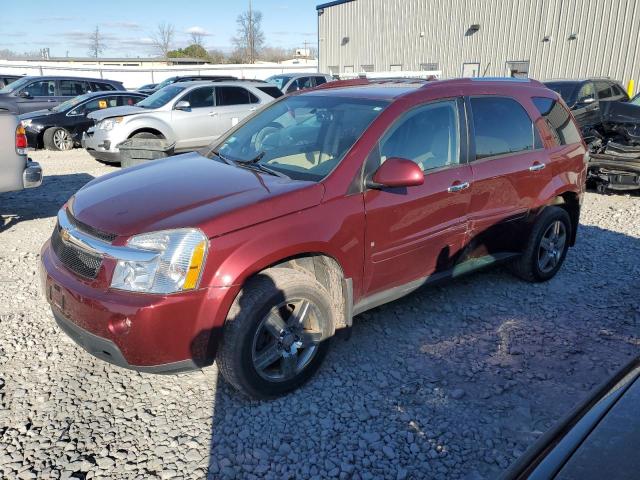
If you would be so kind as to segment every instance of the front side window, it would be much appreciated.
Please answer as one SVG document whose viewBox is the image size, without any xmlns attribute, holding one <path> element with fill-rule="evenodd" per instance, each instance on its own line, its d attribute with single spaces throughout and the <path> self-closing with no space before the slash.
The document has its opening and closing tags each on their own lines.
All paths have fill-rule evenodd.
<svg viewBox="0 0 640 480">
<path fill-rule="evenodd" d="M 310 95 L 287 97 L 265 108 L 225 139 L 217 146 L 217 150 L 226 158 L 237 161 L 248 161 L 259 157 L 258 162 L 283 173 L 295 179 L 317 181 L 328 175 L 338 164 L 375 118 L 384 110 L 388 102 L 379 100 Z"/>
<path fill-rule="evenodd" d="M 312 77 L 300 77 L 293 81 L 287 90 L 287 93 L 293 92 L 314 87 Z"/>
<path fill-rule="evenodd" d="M 59 80 L 60 96 L 77 96 L 86 93 L 87 88 L 87 84 L 83 81 L 71 80 Z"/>
<path fill-rule="evenodd" d="M 381 141 L 379 151 L 381 164 L 389 158 L 396 157 L 412 160 L 424 171 L 430 170 L 459 163 L 459 133 L 458 110 L 456 101 L 451 100 L 430 104 L 414 109 L 397 122 Z"/>
<path fill-rule="evenodd" d="M 159 108 L 165 105 L 179 94 L 184 91 L 186 87 L 172 84 L 157 91 L 137 104 L 139 107 L 151 109 Z"/>
<path fill-rule="evenodd" d="M 595 99 L 595 91 L 594 86 L 592 82 L 588 82 L 583 84 L 578 93 L 576 101 L 576 104 L 583 104 Z"/>
<path fill-rule="evenodd" d="M 475 133 L 476 159 L 481 159 L 494 156 L 533 150 L 535 142 L 534 125 L 526 111 L 517 101 L 511 98 L 487 96 L 488 97 L 472 97 L 470 100 Z"/>
<path fill-rule="evenodd" d="M 30 96 L 36 97 L 39 96 L 56 96 L 55 81 L 51 80 L 47 81 L 45 80 L 43 81 L 38 81 L 31 83 L 24 88 L 22 92 L 28 92 Z"/>
<path fill-rule="evenodd" d="M 145 97 L 139 96 L 122 96 L 122 95 L 118 97 L 119 101 L 118 105 L 121 106 L 130 106 L 135 105 Z"/>
<path fill-rule="evenodd" d="M 227 106 L 247 104 L 252 103 L 248 91 L 242 87 L 228 86 L 215 87 L 216 93 L 216 106 Z"/>
<path fill-rule="evenodd" d="M 562 145 L 577 143 L 581 141 L 580 135 L 573 121 L 569 112 L 557 101 L 550 98 L 542 97 L 535 97 L 531 99 L 547 125 L 557 144 Z"/>
<path fill-rule="evenodd" d="M 326 83 L 326 78 L 323 76 L 316 76 L 315 79 L 315 85 L 318 86 L 323 84 Z"/>
<path fill-rule="evenodd" d="M 80 96 L 69 99 L 63 102 L 52 108 L 52 111 L 57 112 L 62 112 L 70 109 L 77 106 L 83 102 L 90 98 L 90 94 L 86 94 L 81 96 Z"/>
<path fill-rule="evenodd" d="M 189 103 L 191 108 L 206 108 L 214 106 L 214 90 L 212 86 L 203 87 L 197 88 L 188 93 L 179 100 L 190 102 Z"/>
</svg>

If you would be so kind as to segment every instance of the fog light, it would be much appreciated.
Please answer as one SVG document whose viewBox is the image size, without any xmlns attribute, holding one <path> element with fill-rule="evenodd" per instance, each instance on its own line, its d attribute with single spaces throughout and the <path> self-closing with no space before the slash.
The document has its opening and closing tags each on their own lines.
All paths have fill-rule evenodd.
<svg viewBox="0 0 640 480">
<path fill-rule="evenodd" d="M 128 333 L 130 329 L 131 325 L 131 320 L 127 317 L 122 318 L 118 318 L 109 320 L 108 328 L 112 334 L 117 335 L 123 335 Z"/>
</svg>

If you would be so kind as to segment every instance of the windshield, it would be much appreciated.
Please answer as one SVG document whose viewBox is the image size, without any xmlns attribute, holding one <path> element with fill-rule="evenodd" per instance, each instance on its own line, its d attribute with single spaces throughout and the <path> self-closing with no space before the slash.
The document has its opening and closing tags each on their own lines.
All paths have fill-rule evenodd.
<svg viewBox="0 0 640 480">
<path fill-rule="evenodd" d="M 80 103 L 88 99 L 93 95 L 90 94 L 84 94 L 86 95 L 81 95 L 65 101 L 58 105 L 50 109 L 55 112 L 60 112 L 65 111 L 74 107 Z"/>
<path fill-rule="evenodd" d="M 158 90 L 164 87 L 173 83 L 174 83 L 177 78 L 178 77 L 171 77 L 169 78 L 168 78 L 163 81 L 156 86 L 155 89 Z"/>
<path fill-rule="evenodd" d="M 567 105 L 573 105 L 575 102 L 575 97 L 578 85 L 578 83 L 562 82 L 549 82 L 545 84 L 546 86 L 560 95 Z"/>
<path fill-rule="evenodd" d="M 630 104 L 631 103 L 635 105 L 639 105 L 640 107 L 640 94 L 638 94 L 630 100 Z"/>
<path fill-rule="evenodd" d="M 1 89 L 0 88 L 0 93 L 10 93 L 17 90 L 21 88 L 25 85 L 30 81 L 32 80 L 32 77 L 24 77 L 17 80 L 15 81 Z"/>
<path fill-rule="evenodd" d="M 171 85 L 157 91 L 148 97 L 141 101 L 135 105 L 144 108 L 154 109 L 159 108 L 165 105 L 176 96 L 186 88 L 181 86 L 175 85 Z"/>
<path fill-rule="evenodd" d="M 293 77 L 289 76 L 275 75 L 277 76 L 272 76 L 266 79 L 266 81 L 276 86 L 281 90 L 283 90 L 283 89 L 286 84 L 286 83 Z"/>
<path fill-rule="evenodd" d="M 310 95 L 285 98 L 262 111 L 218 145 L 218 152 L 227 159 L 235 161 L 249 161 L 261 157 L 257 162 L 285 174 L 293 179 L 319 181 L 325 177 L 334 169 L 365 130 L 387 105 L 387 101 Z"/>
</svg>

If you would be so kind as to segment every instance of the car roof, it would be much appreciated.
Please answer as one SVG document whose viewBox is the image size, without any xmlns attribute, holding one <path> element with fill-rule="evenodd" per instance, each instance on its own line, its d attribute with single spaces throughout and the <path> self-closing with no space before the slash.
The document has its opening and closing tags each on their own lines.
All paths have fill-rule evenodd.
<svg viewBox="0 0 640 480">
<path fill-rule="evenodd" d="M 283 73 L 275 75 L 272 76 L 275 77 L 281 77 L 296 78 L 312 76 L 323 76 L 327 77 L 328 75 L 323 73 L 317 72 L 305 72 L 303 73 Z"/>
<path fill-rule="evenodd" d="M 117 95 L 115 96 L 134 95 L 144 97 L 148 96 L 143 93 L 137 91 L 117 90 L 106 91 L 102 91 L 88 92 L 82 95 L 88 98 L 103 96 L 110 96 Z"/>
<path fill-rule="evenodd" d="M 524 88 L 547 88 L 537 80 L 502 77 L 483 77 L 481 78 L 461 78 L 442 80 L 429 80 L 418 78 L 358 79 L 330 82 L 315 88 L 301 91 L 296 95 L 325 95 L 358 98 L 377 99 L 391 101 L 411 94 L 431 86 L 452 87 L 463 87 L 481 83 L 487 86 L 493 86 L 518 85 Z"/>
<path fill-rule="evenodd" d="M 229 80 L 217 81 L 213 82 L 209 80 L 195 80 L 193 81 L 179 82 L 181 86 L 192 87 L 190 86 L 204 85 L 227 86 L 267 86 L 272 87 L 273 85 L 269 83 L 263 81 L 257 80 Z"/>
<path fill-rule="evenodd" d="M 573 79 L 568 79 L 564 78 L 556 79 L 549 79 L 544 81 L 544 83 L 564 83 L 568 84 L 577 83 L 582 83 L 588 81 L 606 81 L 614 83 L 617 83 L 617 81 L 613 79 L 609 78 L 599 77 L 589 77 L 591 78 Z"/>
<path fill-rule="evenodd" d="M 83 77 L 67 76 L 58 76 L 45 75 L 41 76 L 25 76 L 19 78 L 40 79 L 44 80 L 48 79 L 53 80 L 71 80 L 90 81 L 94 81 L 108 83 L 113 83 L 122 84 L 122 82 L 113 80 L 98 78 Z"/>
</svg>

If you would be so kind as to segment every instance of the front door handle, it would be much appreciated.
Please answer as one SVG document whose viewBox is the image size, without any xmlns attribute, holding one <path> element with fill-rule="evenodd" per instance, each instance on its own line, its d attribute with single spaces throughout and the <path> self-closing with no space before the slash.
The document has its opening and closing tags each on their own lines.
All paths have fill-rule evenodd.
<svg viewBox="0 0 640 480">
<path fill-rule="evenodd" d="M 210 116 L 217 116 L 218 114 L 218 112 L 211 112 L 207 114 Z"/>
<path fill-rule="evenodd" d="M 545 168 L 546 165 L 543 163 L 536 162 L 536 163 L 529 167 L 529 171 L 534 172 L 539 171 Z"/>
<path fill-rule="evenodd" d="M 460 183 L 456 183 L 451 185 L 447 190 L 450 193 L 461 191 L 465 189 L 469 188 L 470 185 L 469 182 L 464 182 Z"/>
</svg>

